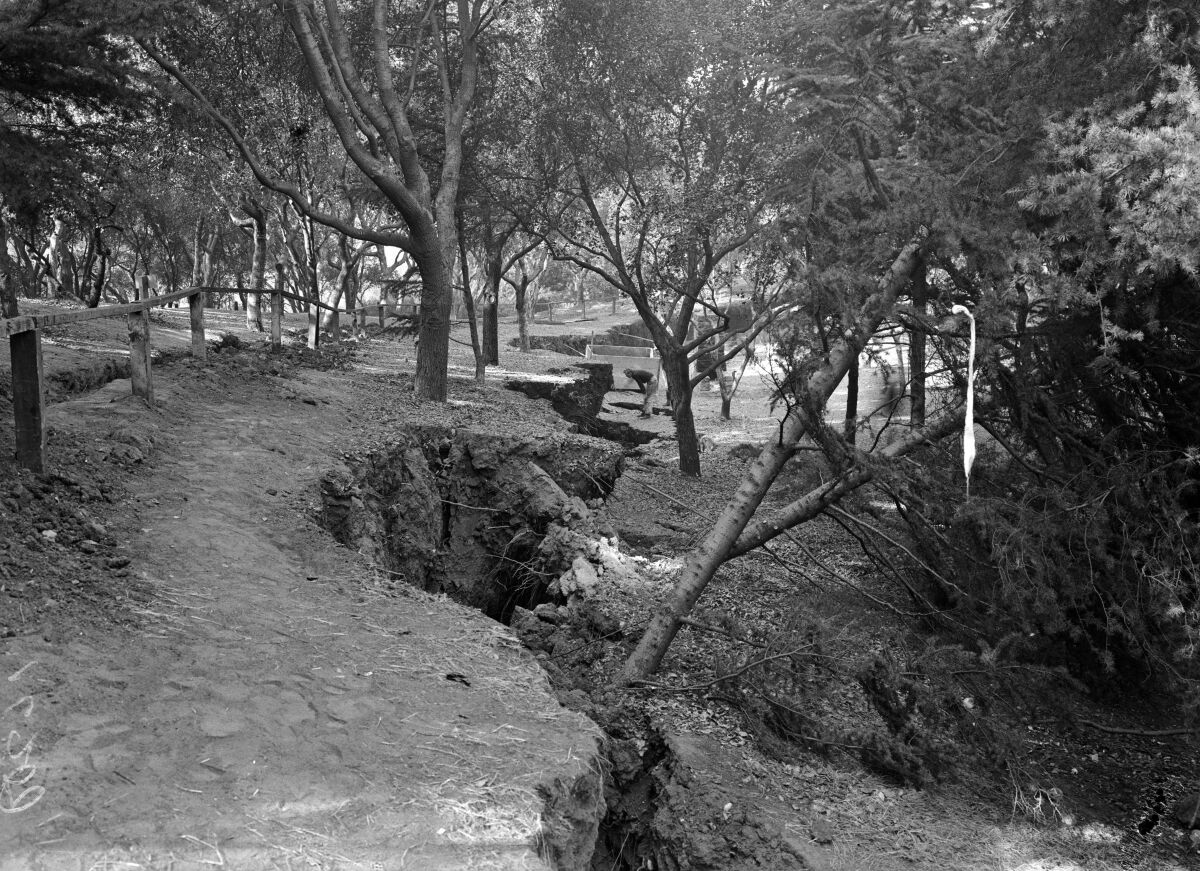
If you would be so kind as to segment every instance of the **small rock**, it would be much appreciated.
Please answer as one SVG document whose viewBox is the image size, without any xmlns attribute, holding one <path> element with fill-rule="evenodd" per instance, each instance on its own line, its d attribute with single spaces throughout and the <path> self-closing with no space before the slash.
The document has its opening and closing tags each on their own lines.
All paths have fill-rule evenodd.
<svg viewBox="0 0 1200 871">
<path fill-rule="evenodd" d="M 144 453 L 138 448 L 132 445 L 126 444 L 118 444 L 111 447 L 109 451 L 109 455 L 116 460 L 135 464 L 143 462 L 145 457 Z"/>
<path fill-rule="evenodd" d="M 89 539 L 85 539 L 79 543 L 79 549 L 83 552 L 89 554 L 95 553 L 98 548 L 98 544 L 96 541 Z"/>
<path fill-rule="evenodd" d="M 810 828 L 813 839 L 819 844 L 832 844 L 835 838 L 833 826 L 826 819 L 818 817 L 812 824 Z"/>
<path fill-rule="evenodd" d="M 278 491 L 274 488 L 267 488 L 265 491 L 267 495 L 273 496 L 277 495 Z"/>
<path fill-rule="evenodd" d="M 130 564 L 131 559 L 127 557 L 114 557 L 107 559 L 105 564 L 107 568 L 116 570 L 124 568 Z"/>
<path fill-rule="evenodd" d="M 58 536 L 58 534 L 55 530 L 51 529 L 46 529 L 41 532 L 42 537 L 52 542 L 56 540 Z"/>
</svg>

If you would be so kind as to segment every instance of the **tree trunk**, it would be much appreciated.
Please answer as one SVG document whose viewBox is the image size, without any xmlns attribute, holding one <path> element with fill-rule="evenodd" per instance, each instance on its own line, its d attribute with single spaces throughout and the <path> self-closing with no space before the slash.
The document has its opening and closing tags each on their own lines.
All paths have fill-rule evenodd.
<svg viewBox="0 0 1200 871">
<path fill-rule="evenodd" d="M 721 393 L 721 419 L 727 421 L 731 419 L 731 404 L 746 370 L 753 356 L 749 347 L 742 351 L 742 361 L 736 376 L 730 375 L 727 370 L 727 364 L 722 364 L 723 371 L 719 374 L 718 383 Z"/>
<path fill-rule="evenodd" d="M 486 364 L 499 365 L 498 305 L 503 266 L 503 238 L 489 235 L 485 249 L 485 278 L 484 301 L 482 314 L 483 330 L 482 352 Z"/>
<path fill-rule="evenodd" d="M 217 265 L 217 249 L 220 239 L 219 233 L 215 229 L 208 232 L 205 241 L 202 260 L 202 269 L 201 282 L 203 286 L 211 287 L 216 283 Z M 204 308 L 216 308 L 217 300 L 217 294 L 213 291 L 206 291 L 204 295 Z"/>
<path fill-rule="evenodd" d="M 91 303 L 91 282 L 94 266 L 99 256 L 100 246 L 100 232 L 98 228 L 94 228 L 89 235 L 82 268 L 77 278 L 77 291 L 79 299 L 84 302 L 87 307 L 94 308 L 99 305 L 98 297 L 95 303 Z"/>
<path fill-rule="evenodd" d="M 672 409 L 679 452 L 679 470 L 685 475 L 696 477 L 700 476 L 699 447 L 692 410 L 692 390 L 686 353 L 668 348 L 665 352 L 661 346 L 663 371 L 669 392 L 668 397 Z"/>
<path fill-rule="evenodd" d="M 108 261 L 111 251 L 104 245 L 100 229 L 96 230 L 96 241 L 99 248 L 99 260 L 96 274 L 89 302 L 91 307 L 98 307 L 103 296 L 105 284 L 108 274 Z"/>
<path fill-rule="evenodd" d="M 21 276 L 17 281 L 17 288 L 16 293 L 18 297 L 22 295 L 27 296 L 34 292 L 38 282 L 38 264 L 30 252 L 30 246 L 19 236 L 10 234 L 10 241 L 16 255 L 19 273 L 15 273 Z"/>
<path fill-rule="evenodd" d="M 530 353 L 530 347 L 528 318 L 525 304 L 523 298 L 517 307 L 518 335 L 519 347 L 522 353 Z"/>
<path fill-rule="evenodd" d="M 205 220 L 202 215 L 197 221 L 194 229 L 193 246 L 193 256 L 191 282 L 192 287 L 202 286 L 204 282 L 204 268 L 203 263 Z"/>
<path fill-rule="evenodd" d="M 692 391 L 689 386 L 685 391 L 677 391 L 677 400 L 674 406 L 676 435 L 680 453 L 679 468 L 681 473 L 693 477 L 699 477 L 701 472 L 700 468 L 699 445 L 692 410 Z"/>
<path fill-rule="evenodd" d="M 47 245 L 45 257 L 47 268 L 45 276 L 48 280 L 50 292 L 54 295 L 64 295 L 68 293 L 71 274 L 68 262 L 69 249 L 67 243 L 65 222 L 60 218 L 55 217 L 53 223 L 53 229 Z"/>
<path fill-rule="evenodd" d="M 474 378 L 476 383 L 482 385 L 486 379 L 486 367 L 489 361 L 486 345 L 487 337 L 487 327 L 485 321 L 484 332 L 484 345 L 480 341 L 479 329 L 477 325 L 473 293 L 471 288 L 470 275 L 465 239 L 465 235 L 462 230 L 460 213 L 458 238 L 460 271 L 462 280 L 462 295 L 466 312 L 475 366 Z"/>
<path fill-rule="evenodd" d="M 634 651 L 625 663 L 623 676 L 627 679 L 642 679 L 657 670 L 679 628 L 681 618 L 689 613 L 758 507 L 770 486 L 790 456 L 793 442 L 788 431 L 782 444 L 772 441 L 752 464 L 730 501 L 698 546 L 688 553 L 683 570 L 668 601 L 657 610 Z M 785 422 L 785 427 L 796 418 L 789 416 Z"/>
<path fill-rule="evenodd" d="M 431 224 L 423 229 L 419 253 L 413 255 L 422 279 L 422 290 L 420 298 L 420 323 L 417 343 L 417 357 L 414 390 L 419 398 L 442 402 L 446 401 L 448 355 L 452 291 L 449 273 L 439 246 L 437 233 Z"/>
<path fill-rule="evenodd" d="M 16 267 L 9 253 L 7 227 L 4 220 L 0 217 L 0 316 L 7 318 L 18 316 L 17 272 Z"/>
<path fill-rule="evenodd" d="M 857 415 L 859 384 L 859 362 L 856 356 L 847 373 L 847 386 L 846 403 L 843 427 L 843 437 L 851 445 L 856 444 Z"/>
<path fill-rule="evenodd" d="M 922 327 L 910 332 L 909 368 L 911 381 L 910 394 L 911 398 L 910 417 L 910 427 L 917 428 L 924 426 L 926 415 L 926 335 Z M 927 272 L 923 263 L 914 275 L 912 283 L 912 303 L 918 314 L 925 314 L 927 307 Z"/>
<path fill-rule="evenodd" d="M 354 268 L 346 271 L 344 278 L 343 293 L 347 310 L 354 312 L 350 317 L 350 334 L 352 338 L 361 337 L 365 332 L 365 316 L 363 312 L 355 311 L 358 307 L 358 271 L 356 262 Z"/>
<path fill-rule="evenodd" d="M 318 244 L 314 222 L 305 215 L 301 219 L 307 276 L 309 281 L 307 292 L 308 299 L 313 302 L 319 302 L 321 298 L 321 284 L 320 280 Z"/>
<path fill-rule="evenodd" d="M 242 209 L 250 218 L 253 224 L 253 249 L 251 269 L 251 291 L 247 296 L 245 310 L 247 331 L 265 332 L 261 316 L 262 294 L 265 288 L 267 242 L 266 210 L 257 202 L 251 200 L 242 204 Z"/>
<path fill-rule="evenodd" d="M 523 273 L 514 285 L 514 299 L 517 316 L 519 349 L 523 353 L 530 353 L 528 311 L 528 292 L 529 280 Z"/>
<path fill-rule="evenodd" d="M 667 602 L 657 610 L 634 651 L 625 663 L 623 674 L 626 680 L 643 679 L 657 669 L 679 629 L 681 619 L 688 614 L 717 570 L 729 557 L 730 551 L 757 510 L 770 487 L 790 457 L 793 447 L 808 428 L 800 403 L 791 409 L 781 425 L 778 440 L 772 440 L 752 464 L 730 500 L 704 538 L 686 557 L 684 568 Z M 825 365 L 810 376 L 804 388 L 814 404 L 822 407 L 884 318 L 893 310 L 899 290 L 908 282 L 918 262 L 920 244 L 914 241 L 901 250 L 886 276 L 880 279 L 876 291 L 864 304 L 855 323 L 831 349 Z"/>
</svg>

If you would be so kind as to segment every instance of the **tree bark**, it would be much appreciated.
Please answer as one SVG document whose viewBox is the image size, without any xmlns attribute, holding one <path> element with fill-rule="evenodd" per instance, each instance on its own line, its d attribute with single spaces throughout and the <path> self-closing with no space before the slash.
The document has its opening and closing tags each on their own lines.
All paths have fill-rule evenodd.
<svg viewBox="0 0 1200 871">
<path fill-rule="evenodd" d="M 258 332 L 265 332 L 261 316 L 262 296 L 265 286 L 267 238 L 266 210 L 255 200 L 247 198 L 241 205 L 241 209 L 251 220 L 253 236 L 253 249 L 251 269 L 251 289 L 246 299 L 245 312 L 247 330 Z"/>
<path fill-rule="evenodd" d="M 735 377 L 727 372 L 727 364 L 722 364 L 722 370 L 718 379 L 722 402 L 721 409 L 721 419 L 727 421 L 731 419 L 731 405 L 741 381 L 753 357 L 752 346 L 748 346 L 742 350 L 742 361 Z"/>
<path fill-rule="evenodd" d="M 108 261 L 112 251 L 104 245 L 101 229 L 97 228 L 96 233 L 96 243 L 98 247 L 98 256 L 99 260 L 89 302 L 92 307 L 98 307 L 102 298 L 108 274 Z"/>
<path fill-rule="evenodd" d="M 73 292 L 72 281 L 72 273 L 68 262 L 70 253 L 66 237 L 66 226 L 63 219 L 56 217 L 53 221 L 53 229 L 47 245 L 45 260 L 47 265 L 46 277 L 50 280 L 52 294 L 57 295 L 66 295 Z"/>
<path fill-rule="evenodd" d="M 486 367 L 489 361 L 486 345 L 486 322 L 484 332 L 484 343 L 481 344 L 476 318 L 474 299 L 471 287 L 469 266 L 466 247 L 465 236 L 461 227 L 461 212 L 459 218 L 460 223 L 458 235 L 459 261 L 462 283 L 462 294 L 469 327 L 469 331 L 475 366 L 474 378 L 476 383 L 482 385 L 486 379 Z"/>
<path fill-rule="evenodd" d="M 202 286 L 204 282 L 203 254 L 204 250 L 205 218 L 201 215 L 197 220 L 194 229 L 192 251 L 193 258 L 192 263 L 191 286 L 195 287 Z"/>
<path fill-rule="evenodd" d="M 435 401 L 445 401 L 447 393 L 447 374 L 450 320 L 452 303 L 450 277 L 437 244 L 437 235 L 430 222 L 428 233 L 430 238 L 419 252 L 412 254 L 423 283 L 419 308 L 420 314 L 415 381 L 414 389 L 418 397 Z"/>
<path fill-rule="evenodd" d="M 482 316 L 483 335 L 482 342 L 482 351 L 485 363 L 493 365 L 499 365 L 498 301 L 503 271 L 503 252 L 504 244 L 508 237 L 504 234 L 494 235 L 489 228 L 485 240 L 485 283 Z"/>
<path fill-rule="evenodd" d="M 528 314 L 527 309 L 527 284 L 523 275 L 515 289 L 515 303 L 517 315 L 519 348 L 522 353 L 530 353 Z"/>
<path fill-rule="evenodd" d="M 679 469 L 682 474 L 698 478 L 700 473 L 699 446 L 692 409 L 692 390 L 687 353 L 668 339 L 657 343 L 662 357 L 662 366 L 668 390 L 668 400 L 672 409 L 679 452 Z"/>
<path fill-rule="evenodd" d="M 858 394 L 859 390 L 859 361 L 856 356 L 847 373 L 847 384 L 846 405 L 843 424 L 843 437 L 849 444 L 854 445 L 856 441 Z"/>
<path fill-rule="evenodd" d="M 769 517 L 755 519 L 739 537 L 728 554 L 729 560 L 741 556 L 765 544 L 784 532 L 806 521 L 853 490 L 873 479 L 875 473 L 871 465 L 860 462 L 832 481 L 826 483 L 772 513 Z M 906 455 L 921 446 L 961 432 L 965 416 L 965 406 L 945 413 L 932 423 L 919 430 L 913 430 L 895 442 L 869 455 L 889 459 L 895 459 Z"/>
<path fill-rule="evenodd" d="M 910 395 L 911 399 L 910 412 L 910 427 L 917 428 L 924 426 L 926 415 L 926 335 L 923 329 L 919 327 L 910 333 L 909 367 L 911 380 Z M 913 276 L 911 292 L 913 306 L 919 316 L 925 314 L 927 309 L 927 271 L 923 263 Z"/>
<path fill-rule="evenodd" d="M 7 225 L 0 217 L 0 316 L 7 318 L 18 316 L 17 269 L 9 253 Z"/>
<path fill-rule="evenodd" d="M 93 269 L 99 256 L 101 246 L 100 239 L 101 231 L 96 226 L 89 235 L 87 247 L 85 253 L 83 267 L 79 276 L 79 284 L 78 289 L 79 297 L 88 308 L 96 308 L 99 304 L 99 297 L 92 303 L 92 289 L 91 285 Z"/>
<path fill-rule="evenodd" d="M 752 464 L 727 505 L 703 539 L 686 557 L 684 568 L 668 600 L 657 610 L 634 651 L 625 663 L 623 674 L 626 680 L 642 679 L 657 670 L 679 628 L 681 619 L 688 614 L 718 569 L 729 557 L 731 550 L 760 506 L 768 490 L 790 457 L 794 446 L 808 428 L 801 401 L 789 411 L 781 425 L 778 439 L 768 444 Z M 810 376 L 803 388 L 813 406 L 822 407 L 883 320 L 894 308 L 898 293 L 908 282 L 919 261 L 920 241 L 912 241 L 898 254 L 887 274 L 878 281 L 876 290 L 863 305 L 855 322 L 831 348 L 825 365 Z"/>
</svg>

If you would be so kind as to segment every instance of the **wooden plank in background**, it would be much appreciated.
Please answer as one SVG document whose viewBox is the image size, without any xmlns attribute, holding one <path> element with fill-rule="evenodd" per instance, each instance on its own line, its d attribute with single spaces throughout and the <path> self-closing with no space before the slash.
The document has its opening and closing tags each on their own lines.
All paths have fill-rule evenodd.
<svg viewBox="0 0 1200 871">
<path fill-rule="evenodd" d="M 282 337 L 283 292 L 284 280 L 284 269 L 282 263 L 276 263 L 276 281 L 271 297 L 272 302 L 271 317 L 271 344 L 274 351 L 281 351 Z"/>
<path fill-rule="evenodd" d="M 308 323 L 307 344 L 310 349 L 318 350 L 320 338 L 320 311 L 317 306 L 310 305 L 307 315 L 308 317 Z"/>
<path fill-rule="evenodd" d="M 153 377 L 152 379 L 149 317 L 146 311 L 132 313 L 128 317 L 128 321 L 132 391 L 134 395 L 143 398 L 149 406 L 154 407 Z"/>
<path fill-rule="evenodd" d="M 191 332 L 191 355 L 194 360 L 202 361 L 206 360 L 206 351 L 204 317 L 204 293 L 196 293 L 189 296 L 189 316 Z"/>
<path fill-rule="evenodd" d="M 12 374 L 12 397 L 15 425 L 16 460 L 19 465 L 37 472 L 44 471 L 45 434 L 44 417 L 45 394 L 44 389 L 40 336 L 37 330 L 27 330 L 10 335 L 10 347 Z"/>
</svg>

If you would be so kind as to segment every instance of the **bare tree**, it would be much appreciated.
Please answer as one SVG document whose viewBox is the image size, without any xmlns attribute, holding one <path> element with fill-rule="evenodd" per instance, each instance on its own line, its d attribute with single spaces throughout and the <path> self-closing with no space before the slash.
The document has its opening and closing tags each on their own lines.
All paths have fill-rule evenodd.
<svg viewBox="0 0 1200 871">
<path fill-rule="evenodd" d="M 383 0 L 359 3 L 343 0 L 276 0 L 317 92 L 317 96 L 349 159 L 400 215 L 401 224 L 374 228 L 342 217 L 313 203 L 300 188 L 270 166 L 241 131 L 161 49 L 142 41 L 146 53 L 187 90 L 203 111 L 225 130 L 261 185 L 287 197 L 304 216 L 353 238 L 402 249 L 414 260 L 422 278 L 416 392 L 424 398 L 444 401 L 452 298 L 452 271 L 457 253 L 455 209 L 463 160 L 463 133 L 479 76 L 479 41 L 500 10 L 484 0 L 462 0 L 396 5 Z M 417 104 L 427 106 L 430 101 L 440 106 L 441 122 L 432 146 L 426 130 L 418 137 L 411 115 Z M 427 168 L 436 166 L 436 184 Z"/>
<path fill-rule="evenodd" d="M 848 493 L 872 479 L 872 468 L 850 445 L 845 447 L 851 458 L 839 476 L 761 519 L 755 516 L 768 491 L 792 455 L 794 447 L 805 434 L 816 433 L 824 426 L 819 413 L 836 387 L 845 376 L 885 318 L 892 314 L 901 291 L 906 287 L 921 263 L 921 242 L 913 241 L 902 249 L 838 341 L 832 344 L 824 364 L 800 383 L 793 385 L 794 400 L 780 426 L 778 438 L 770 441 L 750 467 L 724 509 L 702 540 L 690 551 L 670 597 L 656 612 L 637 646 L 625 664 L 625 678 L 638 680 L 657 670 L 682 622 L 722 564 L 767 542 L 791 528 L 815 516 Z M 950 410 L 881 451 L 888 459 L 902 456 L 928 441 L 946 435 L 962 426 L 962 410 Z"/>
</svg>

